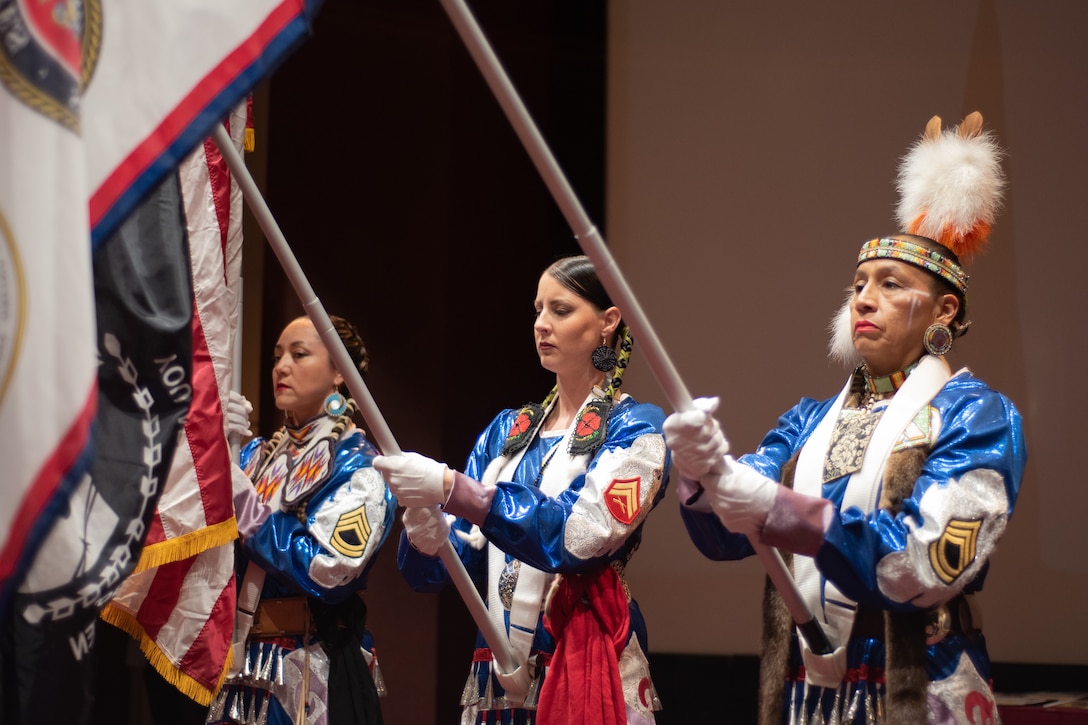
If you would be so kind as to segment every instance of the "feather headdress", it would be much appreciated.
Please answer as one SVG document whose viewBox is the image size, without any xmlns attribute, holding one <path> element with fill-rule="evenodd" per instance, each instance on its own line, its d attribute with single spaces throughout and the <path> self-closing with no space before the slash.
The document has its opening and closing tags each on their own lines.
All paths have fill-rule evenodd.
<svg viewBox="0 0 1088 725">
<path fill-rule="evenodd" d="M 935 241 L 952 252 L 952 256 L 903 237 L 885 237 L 873 239 L 863 244 L 858 257 L 858 264 L 873 259 L 893 259 L 918 266 L 944 279 L 966 299 L 968 277 L 959 260 L 967 261 L 986 246 L 994 220 L 1001 207 L 1005 180 L 1000 164 L 1002 152 L 993 136 L 984 130 L 980 112 L 973 112 L 956 128 L 943 131 L 940 116 L 931 117 L 922 136 L 907 152 L 900 163 L 897 185 L 900 197 L 896 215 L 900 230 Z M 854 350 L 849 322 L 852 293 L 848 291 L 847 298 L 830 323 L 830 355 L 848 366 L 856 364 L 859 358 Z M 958 325 L 956 334 L 963 334 L 968 324 Z"/>
<path fill-rule="evenodd" d="M 935 116 L 928 122 L 923 137 L 909 149 L 901 162 L 897 187 L 901 198 L 896 213 L 900 228 L 910 233 L 930 238 L 945 246 L 966 262 L 986 245 L 994 219 L 1001 208 L 1005 179 L 1000 164 L 1002 152 L 992 134 L 983 130 L 983 116 L 977 111 L 967 116 L 957 128 L 943 131 L 940 117 Z"/>
</svg>

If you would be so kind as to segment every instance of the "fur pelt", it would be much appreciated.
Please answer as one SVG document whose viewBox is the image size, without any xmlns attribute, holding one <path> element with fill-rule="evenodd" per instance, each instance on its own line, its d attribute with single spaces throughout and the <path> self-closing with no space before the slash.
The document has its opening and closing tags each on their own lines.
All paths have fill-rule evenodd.
<svg viewBox="0 0 1088 725">
<path fill-rule="evenodd" d="M 885 725 L 915 725 L 926 722 L 928 677 L 926 672 L 925 613 L 899 614 L 885 612 L 886 684 Z M 784 688 L 789 666 L 789 644 L 794 624 L 781 597 L 768 578 L 765 587 L 758 724 L 763 725 L 779 725 L 783 719 Z M 900 511 L 903 500 L 910 496 L 928 452 L 928 448 L 916 447 L 890 453 L 884 473 L 884 485 L 879 506 L 895 515 Z M 793 488 L 798 451 L 783 468 L 782 484 Z M 860 399 L 860 391 L 855 385 L 855 390 L 848 395 L 846 405 L 855 407 Z M 784 552 L 787 565 L 792 568 L 792 557 Z"/>
<path fill-rule="evenodd" d="M 758 725 L 781 725 L 785 683 L 788 673 L 789 663 L 790 637 L 793 626 L 793 620 L 781 596 L 769 578 L 765 581 L 763 609 L 762 654 L 760 665 L 760 684 L 758 710 Z M 783 483 L 792 489 L 797 460 L 796 454 L 783 467 Z M 792 553 L 783 550 L 782 554 L 785 565 L 792 570 Z"/>
</svg>

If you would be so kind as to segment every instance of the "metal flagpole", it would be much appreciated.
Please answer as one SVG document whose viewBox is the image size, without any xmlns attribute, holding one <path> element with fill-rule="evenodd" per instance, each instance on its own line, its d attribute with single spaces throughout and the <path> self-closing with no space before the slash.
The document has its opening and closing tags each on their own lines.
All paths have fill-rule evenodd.
<svg viewBox="0 0 1088 725">
<path fill-rule="evenodd" d="M 401 455 L 402 451 L 375 402 L 324 308 L 305 275 L 242 159 L 235 149 L 222 124 L 217 124 L 213 137 L 229 167 L 234 179 L 238 182 L 244 197 L 307 313 L 346 383 L 382 452 L 386 455 Z M 488 615 L 488 611 L 461 561 L 447 540 L 438 552 L 450 576 L 503 672 L 514 672 L 515 666 L 508 640 Z"/>
<path fill-rule="evenodd" d="M 477 23 L 463 0 L 439 0 L 444 8 L 566 219 L 583 251 L 592 262 L 606 290 L 621 309 L 628 324 L 637 338 L 653 374 L 673 407 L 680 412 L 694 409 L 692 398 L 598 232 L 588 217 Z M 820 655 L 833 650 L 819 624 L 802 598 L 779 552 L 750 538 L 751 544 L 812 650 Z"/>
</svg>

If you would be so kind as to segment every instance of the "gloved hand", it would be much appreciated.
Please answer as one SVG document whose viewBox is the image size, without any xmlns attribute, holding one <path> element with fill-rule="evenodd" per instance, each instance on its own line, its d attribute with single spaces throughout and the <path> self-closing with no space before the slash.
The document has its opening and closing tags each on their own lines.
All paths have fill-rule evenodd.
<svg viewBox="0 0 1088 725">
<path fill-rule="evenodd" d="M 718 420 L 712 416 L 719 404 L 718 397 L 698 398 L 693 401 L 694 409 L 688 411 L 676 412 L 666 418 L 663 429 L 667 445 L 672 452 L 672 464 L 687 480 L 700 481 L 710 470 L 720 470 L 723 456 L 728 453 L 729 445 L 722 432 Z"/>
<path fill-rule="evenodd" d="M 756 471 L 751 467 L 736 461 L 731 456 L 725 456 L 725 472 L 709 490 L 711 507 L 725 526 L 733 532 L 759 536 L 762 531 L 768 514 L 774 503 L 779 484 Z"/>
<path fill-rule="evenodd" d="M 389 456 L 378 455 L 372 461 L 373 467 L 382 473 L 387 484 L 401 505 L 409 508 L 442 505 L 448 497 L 444 479 L 448 468 L 446 464 L 438 462 L 414 452 L 406 452 L 401 455 Z"/>
<path fill-rule="evenodd" d="M 228 438 L 234 436 L 240 441 L 253 436 L 250 426 L 249 417 L 253 409 L 249 401 L 238 392 L 230 390 L 224 414 Z"/>
<path fill-rule="evenodd" d="M 413 547 L 428 556 L 435 556 L 444 543 L 448 541 L 451 528 L 452 515 L 444 514 L 438 506 L 408 507 L 401 516 L 409 540 Z"/>
<path fill-rule="evenodd" d="M 459 538 L 464 541 L 475 550 L 482 550 L 487 543 L 487 539 L 482 533 L 478 525 L 473 524 L 469 532 L 465 532 L 459 529 L 454 530 L 454 534 Z"/>
</svg>

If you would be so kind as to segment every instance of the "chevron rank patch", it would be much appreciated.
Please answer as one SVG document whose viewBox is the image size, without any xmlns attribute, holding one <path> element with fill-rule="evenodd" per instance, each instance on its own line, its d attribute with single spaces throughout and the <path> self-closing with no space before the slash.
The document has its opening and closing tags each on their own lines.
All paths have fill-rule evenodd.
<svg viewBox="0 0 1088 725">
<path fill-rule="evenodd" d="M 621 479 L 613 479 L 603 494 L 606 506 L 613 517 L 624 524 L 630 524 L 635 520 L 640 511 L 640 487 L 641 481 L 640 477 Z"/>
<path fill-rule="evenodd" d="M 975 560 L 978 535 L 982 525 L 982 520 L 966 521 L 954 519 L 950 520 L 939 539 L 930 544 L 929 555 L 932 567 L 939 578 L 946 584 L 950 584 Z"/>
<path fill-rule="evenodd" d="M 331 538 L 330 543 L 337 552 L 349 558 L 358 558 L 363 555 L 372 530 L 366 516 L 366 504 L 342 515 L 338 520 Z"/>
</svg>

